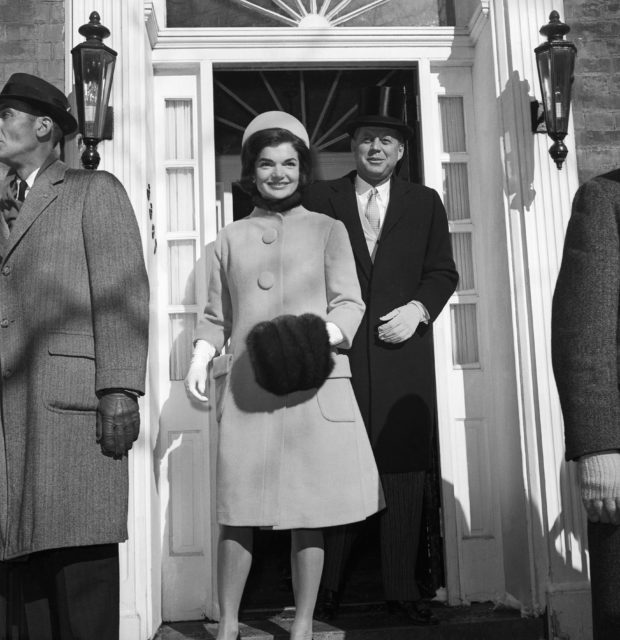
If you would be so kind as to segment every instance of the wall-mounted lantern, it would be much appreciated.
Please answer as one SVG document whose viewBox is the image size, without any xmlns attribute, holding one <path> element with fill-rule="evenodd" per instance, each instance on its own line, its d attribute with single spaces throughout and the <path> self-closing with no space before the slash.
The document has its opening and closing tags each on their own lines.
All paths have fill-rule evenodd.
<svg viewBox="0 0 620 640">
<path fill-rule="evenodd" d="M 535 53 L 543 103 L 546 132 L 555 142 L 548 151 L 560 170 L 569 150 L 563 141 L 567 134 L 570 111 L 571 95 L 575 59 L 577 50 L 574 43 L 564 40 L 564 35 L 570 31 L 570 27 L 561 22 L 557 11 L 551 11 L 549 18 L 549 23 L 540 28 L 540 33 L 547 37 L 547 41 L 535 48 Z M 536 133 L 541 131 L 533 122 L 533 128 Z"/>
<path fill-rule="evenodd" d="M 105 45 L 102 40 L 110 36 L 110 31 L 100 23 L 100 15 L 96 12 L 92 12 L 89 17 L 89 22 L 79 28 L 79 33 L 87 39 L 71 50 L 73 64 L 77 110 L 79 128 L 85 148 L 82 157 L 82 163 L 86 169 L 96 170 L 100 160 L 96 145 L 103 139 L 112 139 L 111 131 L 112 113 L 108 106 L 117 52 Z"/>
</svg>

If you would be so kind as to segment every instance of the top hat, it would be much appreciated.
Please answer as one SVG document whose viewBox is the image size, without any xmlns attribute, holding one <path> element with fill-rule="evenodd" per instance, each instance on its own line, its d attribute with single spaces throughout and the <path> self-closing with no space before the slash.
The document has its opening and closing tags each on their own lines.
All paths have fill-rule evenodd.
<svg viewBox="0 0 620 640">
<path fill-rule="evenodd" d="M 402 87 L 392 86 L 375 86 L 363 88 L 361 92 L 358 112 L 354 119 L 346 123 L 345 129 L 352 137 L 360 126 L 384 127 L 397 130 L 407 138 L 413 137 L 413 130 L 405 122 L 406 97 Z"/>
<path fill-rule="evenodd" d="M 242 146 L 250 136 L 259 131 L 267 129 L 276 128 L 284 129 L 301 139 L 308 148 L 310 147 L 308 134 L 302 123 L 295 117 L 283 111 L 269 111 L 260 114 L 253 119 L 247 126 L 243 134 L 242 141 Z"/>
<path fill-rule="evenodd" d="M 41 78 L 25 73 L 14 73 L 8 80 L 0 93 L 0 106 L 8 106 L 35 115 L 45 115 L 51 117 L 58 125 L 64 134 L 68 135 L 77 129 L 77 122 L 70 112 L 70 105 L 66 97 L 58 88 Z"/>
</svg>

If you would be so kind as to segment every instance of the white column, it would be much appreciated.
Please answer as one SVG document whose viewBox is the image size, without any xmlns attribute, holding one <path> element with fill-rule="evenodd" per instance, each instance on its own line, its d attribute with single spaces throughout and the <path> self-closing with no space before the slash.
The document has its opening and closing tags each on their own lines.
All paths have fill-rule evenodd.
<svg viewBox="0 0 620 640">
<path fill-rule="evenodd" d="M 563 424 L 550 360 L 550 326 L 552 297 L 562 252 L 564 231 L 570 213 L 571 199 L 578 185 L 574 134 L 571 126 L 566 142 L 570 152 L 560 172 L 547 152 L 552 141 L 545 135 L 531 134 L 529 97 L 541 99 L 533 48 L 545 40 L 537 31 L 548 22 L 550 12 L 555 8 L 563 19 L 563 2 L 556 0 L 494 0 L 491 5 L 496 89 L 500 118 L 501 152 L 504 168 L 504 208 L 508 248 L 515 349 L 519 398 L 522 455 L 525 462 L 523 472 L 528 501 L 530 550 L 534 559 L 532 582 L 535 609 L 549 607 L 550 637 L 589 637 L 589 590 L 585 525 L 577 487 L 570 464 L 564 462 Z"/>
<path fill-rule="evenodd" d="M 77 32 L 80 26 L 88 22 L 90 13 L 97 10 L 102 22 L 112 33 L 104 42 L 118 53 L 110 102 L 114 110 L 114 140 L 101 142 L 97 147 L 102 159 L 98 169 L 110 171 L 123 183 L 132 202 L 141 230 L 147 263 L 151 261 L 152 253 L 147 188 L 152 174 L 150 158 L 151 115 L 148 109 L 152 75 L 150 53 L 144 19 L 144 2 L 137 0 L 122 2 L 115 0 L 67 0 L 66 5 L 66 92 L 73 92 L 73 74 L 71 66 L 70 50 L 85 39 Z M 156 432 L 151 426 L 151 415 L 148 402 L 141 401 L 141 434 L 130 455 L 130 476 L 129 539 L 120 549 L 121 590 L 120 611 L 121 615 L 120 640 L 144 640 L 153 636 L 160 622 L 160 551 L 158 543 L 156 506 L 152 454 Z M 79 155 L 75 140 L 66 150 L 67 161 L 73 166 L 79 166 Z"/>
</svg>

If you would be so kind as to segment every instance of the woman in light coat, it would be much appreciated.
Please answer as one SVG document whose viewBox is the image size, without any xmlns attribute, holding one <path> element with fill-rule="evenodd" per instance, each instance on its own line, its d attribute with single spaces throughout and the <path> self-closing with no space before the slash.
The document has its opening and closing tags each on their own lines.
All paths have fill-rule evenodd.
<svg viewBox="0 0 620 640">
<path fill-rule="evenodd" d="M 252 528 L 291 529 L 291 560 L 296 612 L 290 635 L 293 640 L 311 639 L 313 612 L 323 564 L 322 528 L 362 520 L 384 507 L 378 474 L 362 419 L 352 392 L 348 359 L 334 347 L 349 348 L 364 311 L 351 248 L 344 224 L 321 214 L 313 213 L 301 206 L 300 190 L 309 181 L 311 162 L 307 132 L 298 120 L 283 112 L 267 112 L 256 117 L 244 132 L 242 152 L 242 186 L 252 193 L 255 207 L 249 216 L 224 228 L 217 237 L 209 285 L 207 308 L 196 330 L 194 354 L 185 385 L 190 395 L 206 402 L 206 369 L 211 359 L 216 395 L 216 414 L 219 425 L 217 473 L 217 519 L 222 526 L 218 550 L 218 586 L 221 614 L 217 640 L 233 640 L 239 637 L 238 609 L 252 559 Z M 308 313 L 318 316 L 327 349 L 332 346 L 333 369 L 323 384 L 281 395 L 268 391 L 257 382 L 246 338 L 256 324 L 289 314 L 296 317 Z M 227 353 L 214 358 L 228 342 Z"/>
</svg>

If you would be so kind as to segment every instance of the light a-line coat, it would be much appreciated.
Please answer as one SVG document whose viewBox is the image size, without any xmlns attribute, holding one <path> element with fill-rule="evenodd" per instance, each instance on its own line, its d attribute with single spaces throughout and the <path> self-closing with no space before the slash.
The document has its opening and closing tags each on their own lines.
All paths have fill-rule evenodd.
<svg viewBox="0 0 620 640">
<path fill-rule="evenodd" d="M 224 228 L 217 237 L 211 271 L 207 307 L 194 335 L 221 349 L 230 337 L 227 354 L 213 360 L 219 430 L 217 470 L 217 519 L 222 525 L 257 526 L 285 529 L 328 526 L 361 520 L 383 507 L 383 497 L 370 445 L 350 384 L 350 372 L 347 356 L 338 353 L 333 374 L 320 388 L 278 397 L 260 388 L 255 381 L 245 343 L 248 332 L 256 323 L 284 314 L 313 313 L 339 326 L 345 338 L 343 347 L 349 347 L 364 311 L 348 236 L 342 223 L 299 207 L 282 214 L 256 209 L 247 217 Z"/>
<path fill-rule="evenodd" d="M 46 549 L 118 542 L 127 538 L 127 509 L 128 491 L 127 458 L 117 461 L 103 455 L 96 441 L 96 392 L 108 388 L 127 388 L 143 393 L 147 351 L 148 285 L 139 233 L 133 210 L 122 185 L 110 173 L 68 169 L 61 161 L 52 161 L 37 177 L 9 234 L 0 209 L 0 350 L 2 419 L 0 445 L 0 560 Z"/>
</svg>

